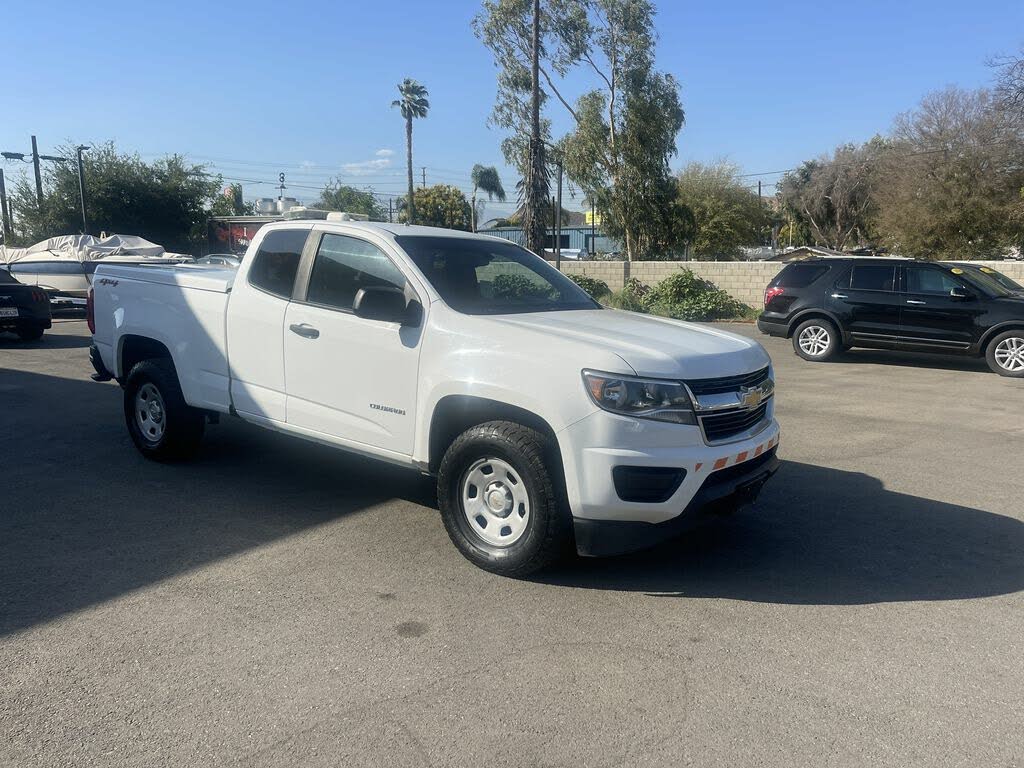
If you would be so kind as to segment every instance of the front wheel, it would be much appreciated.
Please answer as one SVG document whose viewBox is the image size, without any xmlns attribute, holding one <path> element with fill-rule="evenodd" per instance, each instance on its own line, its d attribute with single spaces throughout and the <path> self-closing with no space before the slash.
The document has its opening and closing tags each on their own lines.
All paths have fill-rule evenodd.
<svg viewBox="0 0 1024 768">
<path fill-rule="evenodd" d="M 1024 378 L 1024 330 L 1014 329 L 1003 333 L 995 337 L 989 344 L 986 350 L 986 360 L 992 370 L 1002 376 L 1017 378 Z"/>
<path fill-rule="evenodd" d="M 842 347 L 842 341 L 840 333 L 833 323 L 827 320 L 815 318 L 801 323 L 796 329 L 793 335 L 792 340 L 795 353 L 806 360 L 818 362 L 825 361 L 835 357 Z"/>
<path fill-rule="evenodd" d="M 506 576 L 523 577 L 551 564 L 568 551 L 571 540 L 570 517 L 558 477 L 553 477 L 548 468 L 560 466 L 553 443 L 536 430 L 512 422 L 492 421 L 472 427 L 457 438 L 445 453 L 438 473 L 438 496 L 441 513 L 449 537 L 466 558 L 483 569 Z"/>
<path fill-rule="evenodd" d="M 142 455 L 152 460 L 167 461 L 187 458 L 196 452 L 203 434 L 205 420 L 203 412 L 189 406 L 184 399 L 173 364 L 167 359 L 141 361 L 133 367 L 126 381 L 124 391 L 124 413 L 127 427 L 133 442 Z"/>
</svg>

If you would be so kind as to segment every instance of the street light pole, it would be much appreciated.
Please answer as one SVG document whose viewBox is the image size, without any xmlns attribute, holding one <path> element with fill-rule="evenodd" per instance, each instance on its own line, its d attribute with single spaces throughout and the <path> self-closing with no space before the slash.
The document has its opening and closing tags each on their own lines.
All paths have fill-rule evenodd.
<svg viewBox="0 0 1024 768">
<path fill-rule="evenodd" d="M 38 150 L 36 135 L 32 135 L 31 138 L 32 153 L 37 200 L 40 207 L 43 203 L 43 196 L 40 163 L 40 156 Z"/>
<path fill-rule="evenodd" d="M 79 145 L 76 149 L 77 153 L 78 173 L 82 220 L 83 230 L 83 234 L 88 234 L 88 227 L 86 209 L 86 197 L 84 175 L 83 152 L 88 151 L 91 147 L 84 145 Z"/>
<path fill-rule="evenodd" d="M 560 254 L 561 222 L 562 192 L 562 182 L 563 166 L 560 159 L 557 164 L 558 173 L 557 178 L 557 194 L 556 211 L 555 234 L 555 246 L 556 268 L 560 270 L 560 263 L 561 259 Z"/>
</svg>

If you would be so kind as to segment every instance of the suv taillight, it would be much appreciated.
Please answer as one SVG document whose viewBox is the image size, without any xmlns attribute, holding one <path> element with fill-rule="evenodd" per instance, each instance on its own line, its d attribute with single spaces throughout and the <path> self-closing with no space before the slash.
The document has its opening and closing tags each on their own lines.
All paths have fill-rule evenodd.
<svg viewBox="0 0 1024 768">
<path fill-rule="evenodd" d="M 769 304 L 774 298 L 783 294 L 785 290 L 781 287 L 774 287 L 770 286 L 766 288 L 764 295 L 764 307 L 767 308 Z"/>
<path fill-rule="evenodd" d="M 87 323 L 90 333 L 95 334 L 96 329 L 95 326 L 94 299 L 94 292 L 91 286 L 87 295 L 86 315 Z"/>
<path fill-rule="evenodd" d="M 32 299 L 37 303 L 47 303 L 48 299 L 46 293 L 40 290 L 32 290 Z"/>
</svg>

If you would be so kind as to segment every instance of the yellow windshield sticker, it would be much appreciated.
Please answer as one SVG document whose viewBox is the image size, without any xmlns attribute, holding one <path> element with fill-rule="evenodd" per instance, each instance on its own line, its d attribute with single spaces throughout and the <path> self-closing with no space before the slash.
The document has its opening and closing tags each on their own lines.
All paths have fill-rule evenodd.
<svg viewBox="0 0 1024 768">
<path fill-rule="evenodd" d="M 980 267 L 980 269 L 983 273 L 990 274 L 994 274 L 996 270 L 993 270 L 987 267 Z"/>
<path fill-rule="evenodd" d="M 963 269 L 958 268 L 954 268 L 952 269 L 951 270 L 952 274 L 960 275 L 964 273 Z"/>
</svg>

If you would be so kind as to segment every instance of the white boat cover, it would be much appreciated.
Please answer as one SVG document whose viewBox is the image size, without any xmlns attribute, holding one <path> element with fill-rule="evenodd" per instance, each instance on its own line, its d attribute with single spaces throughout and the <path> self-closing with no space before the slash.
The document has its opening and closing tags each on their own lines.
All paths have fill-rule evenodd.
<svg viewBox="0 0 1024 768">
<path fill-rule="evenodd" d="M 25 248 L 12 248 L 0 245 L 0 262 L 9 264 L 20 261 L 39 261 L 70 260 L 82 262 L 110 258 L 115 261 L 120 257 L 131 257 L 132 260 L 170 258 L 192 258 L 188 255 L 168 252 L 162 247 L 138 236 L 113 234 L 103 238 L 99 238 L 91 235 L 70 235 L 54 237 Z"/>
</svg>

